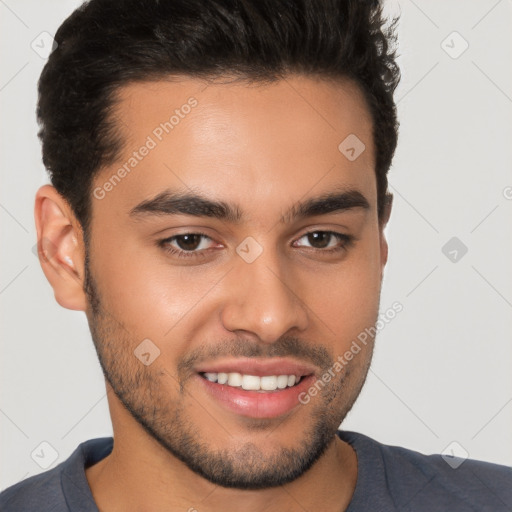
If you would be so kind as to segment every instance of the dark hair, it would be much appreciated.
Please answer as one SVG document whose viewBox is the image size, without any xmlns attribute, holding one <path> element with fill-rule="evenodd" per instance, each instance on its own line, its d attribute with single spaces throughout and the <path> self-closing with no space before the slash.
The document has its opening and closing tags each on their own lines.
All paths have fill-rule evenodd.
<svg viewBox="0 0 512 512">
<path fill-rule="evenodd" d="M 379 219 L 387 199 L 387 175 L 397 143 L 398 125 L 393 94 L 400 79 L 400 71 L 395 61 L 396 19 L 386 27 L 379 0 L 90 0 L 73 12 L 58 29 L 55 38 L 57 44 L 42 72 L 38 86 L 39 96 L 37 112 L 44 164 L 49 171 L 52 184 L 68 202 L 87 236 L 90 217 L 92 179 L 102 168 L 115 162 L 123 144 L 113 113 L 118 88 L 131 82 L 161 79 L 171 75 L 183 75 L 207 79 L 233 76 L 251 81 L 273 81 L 292 72 L 331 79 L 350 78 L 359 85 L 367 102 L 373 120 Z"/>
</svg>

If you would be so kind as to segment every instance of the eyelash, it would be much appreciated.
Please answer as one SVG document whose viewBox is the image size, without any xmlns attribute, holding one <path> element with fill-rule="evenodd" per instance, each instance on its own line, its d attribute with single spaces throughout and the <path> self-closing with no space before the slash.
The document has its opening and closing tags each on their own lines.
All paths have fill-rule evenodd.
<svg viewBox="0 0 512 512">
<path fill-rule="evenodd" d="M 205 257 L 208 249 L 197 251 L 186 251 L 174 248 L 168 244 L 180 237 L 188 235 L 197 235 L 211 239 L 207 234 L 200 232 L 189 232 L 163 239 L 158 241 L 157 245 L 167 253 L 180 258 L 201 257 Z M 332 231 L 324 230 L 313 230 L 302 235 L 299 239 L 315 233 L 323 233 L 330 234 L 343 244 L 343 245 L 328 249 L 320 249 L 312 248 L 313 250 L 318 251 L 324 254 L 331 254 L 346 250 L 347 248 L 351 246 L 355 239 L 353 236 Z"/>
<path fill-rule="evenodd" d="M 158 246 L 162 248 L 165 252 L 179 257 L 180 258 L 198 257 L 202 257 L 206 256 L 205 250 L 199 251 L 185 251 L 166 245 L 180 237 L 188 235 L 197 235 L 205 237 L 210 238 L 207 234 L 200 232 L 189 232 L 163 239 L 158 242 Z"/>
</svg>

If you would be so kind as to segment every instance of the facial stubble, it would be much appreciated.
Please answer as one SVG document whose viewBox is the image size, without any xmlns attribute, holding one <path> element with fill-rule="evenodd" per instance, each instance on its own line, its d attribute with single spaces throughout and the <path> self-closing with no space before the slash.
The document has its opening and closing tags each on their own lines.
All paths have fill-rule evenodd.
<svg viewBox="0 0 512 512">
<path fill-rule="evenodd" d="M 335 440 L 339 426 L 352 407 L 365 381 L 371 360 L 373 346 L 368 345 L 365 365 L 354 372 L 355 365 L 347 365 L 337 378 L 321 389 L 315 403 L 298 406 L 310 408 L 309 421 L 300 423 L 306 425 L 295 448 L 282 447 L 275 453 L 265 455 L 263 447 L 251 442 L 245 442 L 240 446 L 229 446 L 229 434 L 225 448 L 215 449 L 208 445 L 208 436 L 200 432 L 200 425 L 195 425 L 187 415 L 185 404 L 193 402 L 199 408 L 198 402 L 190 399 L 187 387 L 188 379 L 182 380 L 179 374 L 160 367 L 143 365 L 132 353 L 137 342 L 120 320 L 108 311 L 90 269 L 89 251 L 86 251 L 84 285 L 89 305 L 87 316 L 92 337 L 101 367 L 106 380 L 119 400 L 144 431 L 191 470 L 214 484 L 229 488 L 248 489 L 261 489 L 283 485 L 296 479 L 310 469 L 322 456 Z M 300 340 L 287 338 L 278 341 L 272 348 L 273 355 L 296 356 L 301 347 L 305 352 L 318 354 L 326 373 L 334 358 L 322 347 L 312 348 Z M 277 422 L 245 419 L 243 426 L 246 432 L 268 429 L 269 436 L 278 429 L 286 428 L 294 420 L 288 416 L 297 414 L 298 407 Z M 162 385 L 163 379 L 171 379 L 179 395 L 172 401 Z M 245 355 L 262 353 L 261 347 L 248 347 Z M 212 428 L 223 428 L 220 422 L 216 426 L 210 415 L 205 415 Z M 237 353 L 243 352 L 238 345 Z"/>
</svg>

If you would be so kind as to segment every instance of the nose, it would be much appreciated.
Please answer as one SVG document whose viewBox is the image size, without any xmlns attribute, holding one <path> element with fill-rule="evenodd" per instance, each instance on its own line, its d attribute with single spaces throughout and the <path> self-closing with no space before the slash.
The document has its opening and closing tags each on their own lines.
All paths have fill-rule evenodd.
<svg viewBox="0 0 512 512">
<path fill-rule="evenodd" d="M 268 251 L 264 251 L 260 257 L 251 263 L 247 263 L 241 259 L 236 262 L 236 267 L 229 274 L 228 295 L 221 314 L 223 325 L 227 330 L 241 334 L 250 333 L 258 338 L 261 342 L 268 343 L 274 342 L 292 329 L 303 331 L 308 328 L 308 315 L 306 306 L 297 287 L 297 282 L 292 283 L 293 276 L 290 270 L 286 271 Z"/>
</svg>

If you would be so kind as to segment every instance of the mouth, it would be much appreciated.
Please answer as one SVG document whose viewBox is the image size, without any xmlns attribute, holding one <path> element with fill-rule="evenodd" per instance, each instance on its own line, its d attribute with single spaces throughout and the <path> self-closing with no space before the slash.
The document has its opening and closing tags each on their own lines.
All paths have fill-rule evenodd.
<svg viewBox="0 0 512 512">
<path fill-rule="evenodd" d="M 290 412 L 300 404 L 299 397 L 312 383 L 315 378 L 315 372 L 313 367 L 288 360 L 274 358 L 270 360 L 242 359 L 220 362 L 204 366 L 196 369 L 196 375 L 200 384 L 213 401 L 223 408 L 237 415 L 254 418 L 275 418 Z"/>
</svg>

